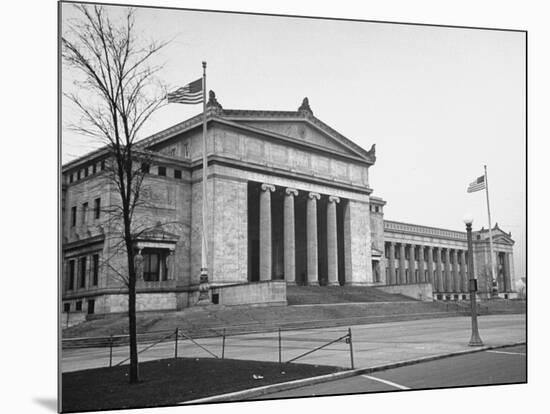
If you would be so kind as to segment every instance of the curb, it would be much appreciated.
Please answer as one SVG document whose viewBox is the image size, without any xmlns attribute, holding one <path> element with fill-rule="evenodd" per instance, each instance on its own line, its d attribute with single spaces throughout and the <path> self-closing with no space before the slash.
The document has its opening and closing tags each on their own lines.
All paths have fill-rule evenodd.
<svg viewBox="0 0 550 414">
<path fill-rule="evenodd" d="M 212 396 L 179 403 L 176 405 L 184 405 L 223 402 L 241 401 L 260 396 L 278 392 L 290 390 L 303 387 L 347 378 L 359 375 L 367 374 L 379 371 L 395 368 L 457 356 L 481 352 L 494 349 L 506 348 L 515 346 L 526 345 L 526 341 L 519 342 L 502 345 L 485 346 L 473 349 L 465 350 L 402 361 L 365 368 L 350 370 L 314 377 L 258 387 L 240 391 Z"/>
</svg>

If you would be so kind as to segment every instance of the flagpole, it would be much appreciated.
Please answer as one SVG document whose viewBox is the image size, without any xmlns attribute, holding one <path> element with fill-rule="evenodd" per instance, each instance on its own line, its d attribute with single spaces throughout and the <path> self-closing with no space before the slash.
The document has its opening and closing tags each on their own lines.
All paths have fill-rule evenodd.
<svg viewBox="0 0 550 414">
<path fill-rule="evenodd" d="M 492 228 L 490 211 L 488 183 L 487 172 L 487 168 L 484 164 L 485 178 L 485 183 L 486 195 L 488 214 L 489 230 L 490 252 L 490 262 L 492 283 L 491 286 L 491 296 L 498 296 L 498 290 L 494 270 L 493 258 L 494 254 L 493 247 Z"/>
<path fill-rule="evenodd" d="M 206 67 L 207 63 L 202 61 L 203 73 L 202 89 L 203 95 L 203 125 L 202 148 L 202 228 L 201 241 L 202 245 L 201 254 L 201 264 L 200 279 L 198 304 L 202 305 L 210 303 L 209 295 L 207 259 L 207 241 L 206 237 L 207 233 L 207 220 L 206 216 L 207 208 L 207 192 L 206 188 L 207 174 L 207 164 L 206 141 L 207 126 L 206 97 Z"/>
</svg>

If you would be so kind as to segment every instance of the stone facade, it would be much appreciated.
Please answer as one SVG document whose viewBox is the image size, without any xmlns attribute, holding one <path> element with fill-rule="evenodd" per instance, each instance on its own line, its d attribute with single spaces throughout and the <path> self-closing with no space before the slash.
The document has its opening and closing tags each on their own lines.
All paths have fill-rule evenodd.
<svg viewBox="0 0 550 414">
<path fill-rule="evenodd" d="M 465 234 L 384 220 L 382 198 L 371 196 L 368 169 L 375 164 L 375 146 L 366 151 L 315 117 L 306 99 L 297 111 L 267 111 L 227 110 L 209 102 L 207 109 L 206 155 L 208 160 L 206 179 L 206 261 L 211 294 L 226 304 L 283 302 L 281 284 L 398 286 L 419 284 L 418 288 L 404 288 L 408 292 L 425 291 L 428 284 L 433 287 L 435 297 L 462 293 L 466 285 L 464 267 Z M 196 116 L 139 142 L 137 149 L 150 155 L 141 193 L 141 204 L 135 209 L 134 226 L 141 231 L 132 252 L 140 273 L 137 285 L 137 310 L 175 310 L 193 306 L 197 301 L 201 267 L 203 223 L 202 116 Z M 106 149 L 100 149 L 63 166 L 62 206 L 63 260 L 63 309 L 68 312 L 93 313 L 125 312 L 127 308 L 127 259 L 120 235 L 120 224 L 113 212 L 120 200 L 109 172 L 110 158 Z M 503 292 L 511 292 L 512 240 L 501 231 L 495 240 L 498 250 L 495 258 Z M 483 269 L 487 254 L 487 240 L 484 231 L 476 233 L 475 264 L 477 270 Z"/>
</svg>

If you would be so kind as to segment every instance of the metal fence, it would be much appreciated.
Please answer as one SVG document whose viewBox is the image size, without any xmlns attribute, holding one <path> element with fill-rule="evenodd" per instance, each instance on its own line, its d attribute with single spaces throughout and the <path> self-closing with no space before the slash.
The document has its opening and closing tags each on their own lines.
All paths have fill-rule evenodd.
<svg viewBox="0 0 550 414">
<path fill-rule="evenodd" d="M 352 332 L 351 327 L 345 331 L 341 328 L 334 328 L 328 332 L 317 329 L 278 329 L 274 331 L 260 330 L 236 333 L 231 333 L 226 329 L 219 331 L 210 329 L 202 333 L 196 332 L 191 333 L 179 328 L 169 331 L 156 331 L 138 335 L 138 352 L 141 361 L 157 359 L 185 357 L 206 357 L 220 359 L 225 359 L 230 350 L 237 359 L 250 359 L 269 360 L 281 364 L 292 363 L 341 343 L 344 347 L 331 348 L 331 352 L 349 352 L 350 367 L 354 368 Z M 110 335 L 112 336 L 62 339 L 63 352 L 62 357 L 63 365 L 70 365 L 68 370 L 81 369 L 95 367 L 118 366 L 129 362 L 128 349 L 129 335 Z"/>
</svg>

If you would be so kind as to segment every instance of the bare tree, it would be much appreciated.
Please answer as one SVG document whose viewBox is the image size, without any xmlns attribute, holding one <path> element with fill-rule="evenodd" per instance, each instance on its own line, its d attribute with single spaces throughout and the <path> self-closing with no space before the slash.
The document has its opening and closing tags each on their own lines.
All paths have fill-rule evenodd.
<svg viewBox="0 0 550 414">
<path fill-rule="evenodd" d="M 76 92 L 68 92 L 64 94 L 76 107 L 81 115 L 79 122 L 71 126 L 79 132 L 101 140 L 105 145 L 109 154 L 107 169 L 119 197 L 119 202 L 109 207 L 112 216 L 118 219 L 110 221 L 118 224 L 118 229 L 126 255 L 128 296 L 128 308 L 130 343 L 130 384 L 139 381 L 136 329 L 136 273 L 133 248 L 137 236 L 143 229 L 136 230 L 134 220 L 136 209 L 140 205 L 142 185 L 145 173 L 142 168 L 142 163 L 147 163 L 150 155 L 135 147 L 139 132 L 150 117 L 163 103 L 165 91 L 155 75 L 163 67 L 152 62 L 167 42 L 148 41 L 144 43 L 136 36 L 135 10 L 131 8 L 125 9 L 120 20 L 110 17 L 102 6 L 74 5 L 80 16 L 69 21 L 62 37 L 62 53 L 63 63 L 72 69 L 77 76 L 73 81 Z"/>
</svg>

